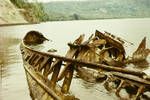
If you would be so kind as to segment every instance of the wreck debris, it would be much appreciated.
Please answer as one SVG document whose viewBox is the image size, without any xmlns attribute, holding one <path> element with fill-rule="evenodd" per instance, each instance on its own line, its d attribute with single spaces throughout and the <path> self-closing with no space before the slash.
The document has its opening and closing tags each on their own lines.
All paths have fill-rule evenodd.
<svg viewBox="0 0 150 100">
<path fill-rule="evenodd" d="M 86 41 L 82 44 L 80 45 L 81 47 L 81 49 L 77 57 L 77 59 L 79 59 L 83 61 L 86 61 L 96 63 L 101 63 L 113 66 L 117 66 L 122 67 L 124 65 L 123 61 L 125 58 L 125 51 L 122 44 L 124 43 L 119 40 L 114 40 L 115 35 L 110 35 L 110 33 L 106 32 L 108 33 L 102 33 L 98 31 L 96 31 L 95 36 L 96 37 L 92 37 L 92 36 Z M 106 34 L 108 35 L 105 35 Z"/>
<path fill-rule="evenodd" d="M 50 41 L 48 39 L 43 36 L 43 34 L 37 31 L 31 31 L 29 32 L 25 35 L 25 36 L 23 40 L 24 42 L 25 43 L 29 45 L 30 44 L 34 45 L 43 43 L 46 39 L 47 40 Z"/>
<path fill-rule="evenodd" d="M 132 57 L 129 57 L 131 58 L 125 60 L 124 62 L 127 64 L 131 63 L 137 66 L 141 67 L 145 68 L 143 67 L 148 67 L 149 65 L 148 60 L 147 62 L 147 57 L 148 57 L 150 53 L 150 49 L 146 48 L 146 38 L 145 36 L 139 45 L 137 49 L 132 55 Z"/>
<path fill-rule="evenodd" d="M 108 32 L 102 33 L 96 30 L 95 35 L 93 38 L 93 33 L 89 38 L 89 39 L 80 44 L 80 45 L 77 43 L 74 44 L 78 44 L 78 47 L 80 47 L 80 51 L 76 58 L 82 60 L 82 61 L 86 61 L 95 63 L 99 63 L 108 65 L 112 66 L 125 67 L 126 65 L 127 64 L 132 63 L 136 64 L 136 62 L 142 61 L 146 60 L 147 57 L 150 53 L 150 49 L 147 49 L 146 46 L 146 37 L 143 39 L 138 48 L 133 54 L 133 56 L 129 59 L 130 58 L 125 58 L 125 50 L 123 46 L 124 42 L 122 38 L 121 40 L 120 38 L 115 36 Z M 83 41 L 83 39 L 84 35 L 81 35 L 78 39 Z"/>
<path fill-rule="evenodd" d="M 140 78 L 136 76 L 125 74 L 120 73 L 116 72 L 112 72 L 114 73 L 110 73 L 112 74 L 110 78 L 109 76 L 108 78 L 104 84 L 105 88 L 109 91 L 110 91 L 114 90 L 117 96 L 118 96 L 123 99 L 124 98 L 120 96 L 120 92 L 122 88 L 123 89 L 127 91 L 130 98 L 127 99 L 133 98 L 134 100 L 138 100 L 136 99 L 140 97 L 138 96 L 143 96 L 140 94 L 143 94 L 143 92 L 150 91 L 150 88 L 148 84 L 150 84 L 150 82 L 141 78 Z M 135 81 L 130 81 L 133 80 Z M 113 86 L 111 85 L 114 84 Z M 118 77 L 115 77 L 116 76 Z M 116 87 L 113 87 L 114 86 Z"/>
<path fill-rule="evenodd" d="M 52 48 L 47 51 L 48 52 L 52 52 L 50 53 L 54 52 L 57 52 L 57 50 Z"/>
<path fill-rule="evenodd" d="M 80 37 L 76 39 L 73 43 L 77 45 L 80 45 L 82 43 L 85 36 L 85 34 L 83 34 L 79 36 Z"/>
<path fill-rule="evenodd" d="M 148 80 L 146 80 L 148 76 L 146 75 L 141 71 L 136 71 L 139 73 L 135 73 L 130 70 L 126 69 L 123 68 L 125 68 L 127 63 L 133 63 L 137 61 L 141 61 L 146 59 L 149 53 L 149 49 L 146 49 L 146 38 L 143 39 L 138 48 L 133 54 L 133 55 L 132 59 L 128 60 L 129 59 L 125 58 L 125 50 L 123 46 L 124 42 L 122 38 L 121 40 L 120 38 L 115 36 L 108 32 L 102 33 L 96 30 L 95 37 L 90 37 L 90 39 L 85 41 L 83 46 L 82 44 L 78 45 L 78 48 L 80 48 L 76 57 L 76 59 L 87 62 L 90 62 L 100 64 L 105 64 L 100 67 L 105 66 L 104 69 L 100 69 L 96 71 L 98 72 L 94 72 L 90 70 L 89 66 L 77 66 L 76 69 L 78 73 L 79 77 L 87 81 L 92 82 L 97 80 L 98 78 L 97 76 L 100 76 L 100 79 L 102 79 L 106 80 L 104 84 L 105 88 L 110 91 L 110 90 L 115 89 L 116 92 L 115 92 L 117 96 L 123 99 L 123 98 L 120 93 L 122 90 L 127 91 L 128 97 L 129 95 L 128 99 L 132 98 L 135 100 L 138 98 L 140 98 L 142 95 L 143 91 L 150 91 L 149 87 L 150 83 Z M 102 74 L 97 74 L 96 77 L 94 77 L 94 73 L 104 73 Z M 108 70 L 109 72 L 110 70 L 110 74 L 106 74 Z M 130 90 L 130 89 L 136 92 L 132 93 Z M 111 65 L 112 67 L 112 69 L 108 69 L 110 68 Z M 119 67 L 121 68 L 117 68 L 117 66 Z M 93 73 L 93 77 L 92 75 L 91 73 Z M 109 65 L 109 67 L 106 66 Z M 138 69 L 134 70 L 135 71 Z M 147 88 L 149 89 L 144 89 Z M 146 88 L 145 86 L 146 84 Z"/>
<path fill-rule="evenodd" d="M 101 33 L 103 32 L 96 31 L 95 36 L 91 35 L 88 40 L 84 40 L 84 34 L 80 35 L 73 43 L 68 43 L 70 48 L 67 53 L 65 57 L 53 54 L 50 50 L 51 53 L 46 53 L 34 50 L 27 45 L 42 43 L 46 38 L 42 34 L 32 31 L 26 35 L 21 46 L 21 52 L 23 57 L 24 65 L 26 71 L 27 79 L 29 84 L 29 88 L 33 97 L 36 97 L 40 100 L 43 98 L 49 98 L 48 100 L 54 99 L 63 100 L 77 100 L 73 95 L 71 95 L 69 91 L 74 71 L 76 71 L 79 77 L 89 82 L 99 82 L 99 84 L 103 84 L 105 88 L 109 91 L 115 92 L 116 95 L 121 99 L 125 99 L 129 100 L 131 99 L 135 100 L 143 98 L 150 98 L 147 95 L 150 90 L 150 80 L 149 76 L 144 73 L 143 71 L 136 69 L 133 70 L 126 68 L 128 63 L 133 63 L 137 61 L 145 60 L 149 53 L 149 49 L 146 49 L 146 38 L 143 39 L 138 48 L 134 53 L 132 59 L 127 59 L 125 53 L 126 55 L 123 45 L 125 42 L 120 38 L 115 36 L 108 32 Z M 63 82 L 59 88 L 58 86 L 58 80 Z M 122 96 L 122 92 L 127 94 Z M 32 84 L 33 83 L 37 86 L 33 86 Z M 35 88 L 38 91 L 34 91 Z M 36 95 L 40 93 L 40 96 Z M 33 34 L 35 35 L 30 35 Z M 36 42 L 39 41 L 41 42 Z"/>
<path fill-rule="evenodd" d="M 146 38 L 145 36 L 139 45 L 136 51 L 134 52 L 132 58 L 133 56 L 133 60 L 138 61 L 146 60 L 147 57 L 150 53 L 150 49 L 147 49 L 146 46 Z"/>
<path fill-rule="evenodd" d="M 76 54 L 78 52 L 78 48 L 71 48 L 71 46 L 67 53 L 65 57 L 69 58 L 73 58 Z M 64 68 L 58 77 L 58 80 L 62 80 L 60 79 L 64 78 L 66 71 L 67 73 L 68 68 L 71 69 L 69 68 L 71 63 L 67 63 L 64 67 Z M 80 45 L 83 41 L 84 37 L 84 33 L 83 35 L 80 35 L 79 38 L 76 39 L 73 43 L 73 44 L 78 45 Z"/>
</svg>

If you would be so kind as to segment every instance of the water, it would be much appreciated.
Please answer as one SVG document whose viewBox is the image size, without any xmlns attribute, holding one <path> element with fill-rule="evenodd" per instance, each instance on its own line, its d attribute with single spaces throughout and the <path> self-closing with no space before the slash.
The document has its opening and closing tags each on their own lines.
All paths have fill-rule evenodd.
<svg viewBox="0 0 150 100">
<path fill-rule="evenodd" d="M 53 41 L 51 42 L 46 42 L 45 45 L 47 45 L 46 49 L 48 49 L 52 48 L 57 49 L 59 54 L 63 55 L 67 52 L 66 51 L 68 48 L 66 44 L 71 41 L 72 41 L 76 38 L 81 34 L 86 34 L 87 38 L 88 37 L 93 33 L 94 33 L 96 29 L 102 31 L 106 31 L 110 32 L 131 42 L 135 44 L 133 45 L 126 44 L 126 48 L 128 56 L 129 55 L 131 55 L 143 38 L 145 35 L 147 38 L 147 45 L 150 49 L 150 18 L 146 18 L 148 19 L 111 19 L 105 20 L 73 21 L 49 22 L 33 25 L 24 25 L 14 26 L 4 27 L 0 27 L 0 68 L 1 80 L 0 99 L 3 100 L 31 100 L 29 95 L 28 88 L 22 63 L 19 47 L 19 44 L 22 38 L 24 37 L 25 33 L 31 30 L 36 30 L 41 32 L 47 37 Z M 82 100 L 92 100 L 90 99 L 99 100 L 103 100 L 104 97 L 105 99 L 106 100 L 112 100 L 116 99 L 115 96 L 111 97 L 111 94 L 104 90 L 102 86 L 99 84 L 88 83 L 84 81 L 75 79 L 73 82 L 72 87 L 73 85 L 72 91 L 74 94 L 75 92 L 77 96 L 80 96 Z M 147 72 L 150 72 L 148 69 Z"/>
</svg>

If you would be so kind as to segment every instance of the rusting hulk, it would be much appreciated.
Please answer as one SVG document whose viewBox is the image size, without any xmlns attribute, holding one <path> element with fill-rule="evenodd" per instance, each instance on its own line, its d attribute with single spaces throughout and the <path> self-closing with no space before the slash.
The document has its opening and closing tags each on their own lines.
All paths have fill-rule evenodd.
<svg viewBox="0 0 150 100">
<path fill-rule="evenodd" d="M 140 45 L 133 55 L 130 59 L 126 58 L 125 51 L 124 46 L 123 48 L 124 41 L 118 37 L 115 36 L 107 32 L 102 33 L 96 30 L 95 36 L 91 35 L 88 40 L 84 41 L 84 35 L 82 35 L 78 38 L 72 43 L 68 43 L 70 48 L 67 53 L 65 57 L 61 56 L 51 53 L 47 52 L 43 52 L 33 49 L 30 45 L 43 43 L 46 39 L 40 32 L 32 31 L 27 33 L 20 46 L 25 70 L 31 97 L 34 100 L 77 100 L 81 99 L 70 93 L 70 88 L 71 82 L 73 78 L 74 72 L 77 72 L 76 76 L 84 80 L 91 82 L 93 81 L 98 82 L 103 85 L 108 91 L 113 92 L 121 99 L 125 99 L 129 100 L 131 99 L 136 100 L 141 99 L 145 99 L 150 100 L 150 80 L 149 76 L 142 71 L 137 69 L 132 70 L 127 68 L 127 64 L 134 63 L 132 64 L 137 64 L 138 61 L 142 61 L 147 59 L 145 58 L 150 54 L 150 50 L 146 48 L 146 38 L 144 38 Z M 128 95 L 122 95 L 122 92 L 126 92 Z M 58 83 L 61 82 L 62 84 Z M 34 34 L 34 39 L 33 37 Z"/>
</svg>

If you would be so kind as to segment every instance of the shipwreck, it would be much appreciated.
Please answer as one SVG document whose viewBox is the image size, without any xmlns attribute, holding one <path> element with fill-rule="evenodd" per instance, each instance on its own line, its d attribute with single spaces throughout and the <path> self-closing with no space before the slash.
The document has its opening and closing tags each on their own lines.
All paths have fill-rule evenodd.
<svg viewBox="0 0 150 100">
<path fill-rule="evenodd" d="M 41 33 L 36 31 L 32 31 L 28 32 L 22 41 L 20 46 L 23 62 L 24 67 L 29 88 L 31 96 L 33 100 L 78 100 L 80 99 L 70 92 L 70 86 L 74 75 L 88 82 L 98 82 L 104 86 L 109 92 L 113 92 L 119 99 L 132 100 L 150 100 L 150 76 L 145 73 L 141 70 L 135 67 L 132 68 L 128 67 L 129 64 L 138 65 L 138 63 L 147 62 L 147 69 L 149 66 L 149 62 L 148 64 L 147 58 L 150 53 L 150 49 L 146 48 L 146 36 L 142 41 L 137 49 L 133 54 L 132 57 L 127 57 L 124 47 L 125 40 L 115 36 L 108 32 L 100 32 L 96 30 L 95 34 L 93 34 L 86 40 L 84 40 L 84 34 L 80 35 L 73 43 L 67 43 L 70 48 L 67 52 L 66 56 L 61 56 L 54 53 L 50 51 L 42 52 L 33 48 L 32 45 L 38 45 L 49 39 L 44 37 Z M 125 90 L 128 94 L 128 98 L 126 95 L 125 97 L 121 95 L 121 91 Z M 57 84 L 60 80 L 63 84 Z"/>
</svg>

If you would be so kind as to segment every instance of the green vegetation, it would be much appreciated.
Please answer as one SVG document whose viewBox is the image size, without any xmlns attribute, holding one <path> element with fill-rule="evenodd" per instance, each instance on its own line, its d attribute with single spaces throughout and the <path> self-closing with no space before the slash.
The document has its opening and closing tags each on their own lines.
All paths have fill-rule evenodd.
<svg viewBox="0 0 150 100">
<path fill-rule="evenodd" d="M 27 0 L 10 0 L 13 4 L 19 8 L 21 12 L 25 17 L 26 20 L 30 22 L 39 22 L 48 21 L 49 19 L 49 15 L 48 17 L 47 13 L 45 13 L 42 3 L 37 3 L 39 2 L 33 3 L 28 3 Z"/>
<path fill-rule="evenodd" d="M 61 2 L 51 2 L 43 4 L 43 6 L 45 10 L 49 15 L 50 16 L 50 20 L 79 20 L 96 19 L 121 18 L 145 18 L 150 17 L 150 0 L 90 0 L 86 1 L 79 1 Z"/>
<path fill-rule="evenodd" d="M 23 13 L 30 22 L 45 21 L 49 21 L 76 20 L 80 20 L 99 19 L 103 19 L 122 18 L 149 18 L 150 16 L 150 0 L 94 0 L 80 1 L 58 2 L 40 3 L 27 3 L 27 0 L 11 0 L 17 7 L 21 9 L 25 9 L 25 11 L 27 12 Z"/>
</svg>

